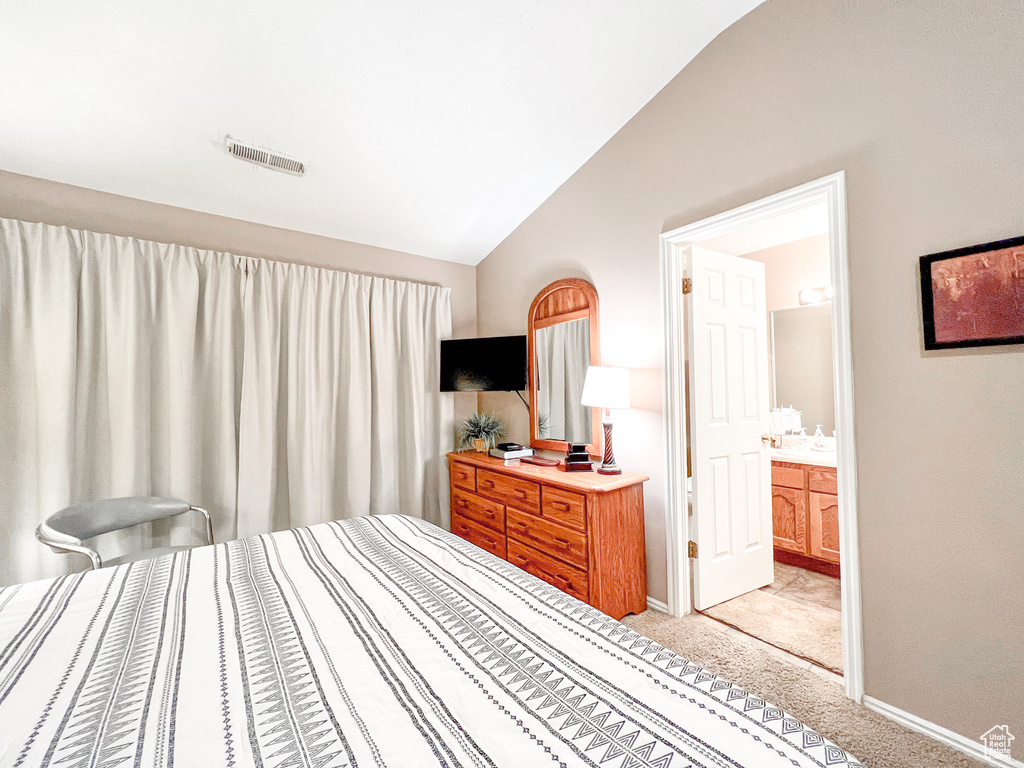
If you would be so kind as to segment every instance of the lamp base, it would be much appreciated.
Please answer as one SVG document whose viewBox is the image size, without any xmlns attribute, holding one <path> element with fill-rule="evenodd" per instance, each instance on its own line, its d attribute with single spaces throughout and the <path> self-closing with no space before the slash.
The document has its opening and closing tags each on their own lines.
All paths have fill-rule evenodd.
<svg viewBox="0 0 1024 768">
<path fill-rule="evenodd" d="M 605 415 L 602 420 L 604 437 L 604 450 L 603 463 L 596 470 L 599 474 L 612 475 L 617 475 L 623 472 L 616 464 L 613 452 L 612 443 L 612 423 L 610 415 Z"/>
</svg>

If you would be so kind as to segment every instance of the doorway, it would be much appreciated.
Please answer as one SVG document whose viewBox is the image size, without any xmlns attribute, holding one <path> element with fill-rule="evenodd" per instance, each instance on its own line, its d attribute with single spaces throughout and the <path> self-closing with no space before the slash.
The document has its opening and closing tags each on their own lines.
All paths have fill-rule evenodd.
<svg viewBox="0 0 1024 768">
<path fill-rule="evenodd" d="M 859 577 L 856 534 L 856 488 L 844 173 L 840 172 L 662 235 L 662 272 L 666 349 L 665 409 L 668 470 L 666 515 L 670 613 L 682 615 L 772 583 L 775 592 L 783 593 L 795 576 L 786 563 L 775 579 L 772 533 L 772 467 L 795 469 L 781 480 L 806 503 L 818 504 L 819 528 L 801 533 L 815 538 L 816 554 L 827 560 L 830 550 L 840 550 L 842 659 L 847 696 L 859 701 L 864 693 Z M 764 303 L 737 326 L 734 337 L 726 326 L 746 308 L 751 310 L 750 287 L 764 292 L 763 277 L 745 259 L 713 252 L 709 245 L 736 253 L 745 233 L 770 231 L 774 222 L 792 229 L 817 217 L 824 221 L 830 279 L 834 393 L 835 455 L 838 460 L 832 488 L 821 488 L 822 473 L 795 475 L 801 464 L 799 435 L 790 435 L 783 445 L 761 446 L 780 425 L 770 417 L 767 353 L 761 356 L 748 341 L 763 338 L 767 350 L 767 309 Z M 694 402 L 688 403 L 688 363 L 692 375 L 715 391 L 715 369 L 719 371 L 721 397 L 746 398 L 735 421 L 736 447 L 723 447 L 722 434 L 728 429 L 729 407 L 713 412 L 714 400 L 694 389 Z M 836 529 L 821 531 L 821 506 L 831 498 L 839 510 Z M 722 280 L 735 273 L 741 299 L 735 308 L 724 307 L 730 291 L 721 291 Z M 746 348 L 735 363 L 721 363 L 721 350 Z M 826 416 L 812 416 L 823 424 L 824 443 L 831 443 Z M 793 451 L 792 462 L 770 462 L 786 449 Z M 730 514 L 726 500 L 743 497 Z M 807 288 L 825 290 L 811 276 Z M 811 476 L 818 485 L 813 492 L 806 486 Z M 708 352 L 707 339 L 722 341 Z M 748 533 L 746 539 L 735 536 L 739 527 Z M 687 486 L 692 482 L 693 515 Z M 756 417 L 750 404 L 756 395 Z M 732 547 L 720 544 L 731 536 Z"/>
</svg>

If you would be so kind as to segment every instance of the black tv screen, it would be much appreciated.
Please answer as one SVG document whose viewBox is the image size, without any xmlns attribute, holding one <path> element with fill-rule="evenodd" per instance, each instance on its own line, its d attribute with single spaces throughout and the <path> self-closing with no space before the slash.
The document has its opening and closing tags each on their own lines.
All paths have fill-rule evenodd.
<svg viewBox="0 0 1024 768">
<path fill-rule="evenodd" d="M 519 335 L 442 341 L 440 356 L 440 388 L 441 392 L 458 391 L 520 391 L 526 389 L 527 375 L 527 336 Z"/>
</svg>

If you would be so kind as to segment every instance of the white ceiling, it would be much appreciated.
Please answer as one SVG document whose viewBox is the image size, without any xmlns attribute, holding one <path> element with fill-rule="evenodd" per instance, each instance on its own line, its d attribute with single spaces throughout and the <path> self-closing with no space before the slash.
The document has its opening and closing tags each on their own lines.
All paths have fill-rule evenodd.
<svg viewBox="0 0 1024 768">
<path fill-rule="evenodd" d="M 702 242 L 698 245 L 714 251 L 735 256 L 745 256 L 754 252 L 829 232 L 827 205 L 823 202 L 807 206 L 782 214 L 749 224 L 741 228 Z"/>
<path fill-rule="evenodd" d="M 4 2 L 0 32 L 0 165 L 2 169 L 180 207 L 469 264 L 478 263 L 596 151 L 716 35 L 762 0 L 431 0 L 342 0 L 242 1 L 12 0 Z M 306 177 L 298 178 L 244 164 L 221 151 L 225 134 L 279 150 L 309 163 Z"/>
</svg>

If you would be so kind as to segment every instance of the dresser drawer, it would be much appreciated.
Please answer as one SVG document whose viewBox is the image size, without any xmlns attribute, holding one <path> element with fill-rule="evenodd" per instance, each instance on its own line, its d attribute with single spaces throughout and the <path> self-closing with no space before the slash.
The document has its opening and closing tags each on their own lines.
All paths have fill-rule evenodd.
<svg viewBox="0 0 1024 768">
<path fill-rule="evenodd" d="M 499 533 L 504 534 L 505 530 L 505 507 L 500 503 L 488 500 L 476 495 L 457 490 L 452 493 L 451 506 L 453 511 Z"/>
<path fill-rule="evenodd" d="M 572 567 L 541 552 L 514 540 L 509 540 L 508 545 L 508 561 L 584 602 L 588 599 L 588 578 L 586 572 Z"/>
<path fill-rule="evenodd" d="M 586 497 L 582 494 L 553 487 L 543 487 L 541 495 L 541 512 L 542 516 L 582 531 L 586 531 Z"/>
<path fill-rule="evenodd" d="M 477 475 L 477 494 L 529 512 L 537 513 L 540 509 L 540 487 L 537 483 L 483 469 L 479 469 Z"/>
<path fill-rule="evenodd" d="M 587 565 L 587 539 L 584 534 L 564 527 L 533 515 L 526 514 L 511 508 L 507 510 L 507 532 L 509 536 L 572 565 L 585 569 Z"/>
<path fill-rule="evenodd" d="M 505 536 L 482 526 L 465 516 L 453 510 L 451 517 L 452 532 L 481 548 L 486 550 L 503 559 L 506 559 L 506 541 Z"/>
<path fill-rule="evenodd" d="M 810 491 L 815 492 L 833 494 L 837 494 L 837 469 L 829 467 L 813 467 L 808 470 L 808 486 Z"/>
<path fill-rule="evenodd" d="M 465 490 L 476 491 L 476 468 L 460 462 L 452 462 L 450 466 L 450 475 L 452 484 L 457 487 Z"/>
<path fill-rule="evenodd" d="M 780 466 L 773 462 L 772 467 L 772 485 L 798 489 L 804 489 L 804 470 L 785 466 Z"/>
</svg>

